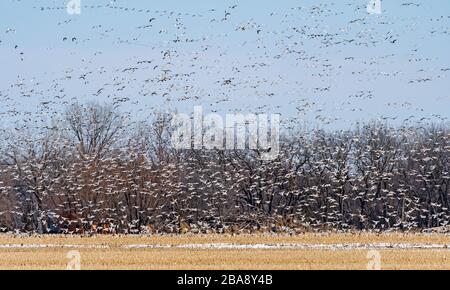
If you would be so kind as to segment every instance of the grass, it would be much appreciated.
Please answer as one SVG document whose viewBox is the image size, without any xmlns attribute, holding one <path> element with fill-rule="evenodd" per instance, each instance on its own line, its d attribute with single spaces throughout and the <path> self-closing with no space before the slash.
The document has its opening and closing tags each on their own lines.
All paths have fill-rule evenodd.
<svg viewBox="0 0 450 290">
<path fill-rule="evenodd" d="M 150 236 L 105 236 L 83 237 L 59 236 L 22 236 L 0 235 L 0 262 L 0 269 L 65 269 L 68 262 L 67 253 L 73 248 L 81 253 L 81 269 L 179 269 L 183 270 L 198 269 L 235 269 L 239 270 L 280 269 L 366 269 L 369 259 L 367 258 L 368 250 L 267 249 L 201 249 L 165 248 L 131 249 L 123 247 L 129 245 L 161 245 L 216 244 L 220 243 L 248 245 L 261 244 L 276 244 L 280 243 L 316 245 L 321 244 L 369 244 L 392 243 L 427 245 L 450 245 L 450 235 L 425 234 L 305 234 L 296 236 L 256 235 L 226 236 L 222 235 Z M 398 249 L 379 249 L 382 269 L 450 269 L 450 249 Z M 27 245 L 33 247 L 37 245 L 53 245 L 47 248 L 27 248 Z M 65 248 L 57 247 L 65 245 Z"/>
</svg>

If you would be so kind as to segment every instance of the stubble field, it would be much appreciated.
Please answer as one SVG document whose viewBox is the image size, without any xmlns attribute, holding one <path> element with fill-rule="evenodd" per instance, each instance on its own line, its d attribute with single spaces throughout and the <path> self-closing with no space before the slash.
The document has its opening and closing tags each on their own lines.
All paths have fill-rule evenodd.
<svg viewBox="0 0 450 290">
<path fill-rule="evenodd" d="M 96 269 L 161 269 L 194 270 L 200 269 L 227 270 L 318 269 L 345 269 L 364 270 L 368 268 L 383 269 L 450 269 L 450 235 L 436 234 L 305 234 L 296 236 L 252 235 L 226 236 L 222 235 L 150 236 L 105 236 L 83 237 L 61 236 L 22 236 L 0 235 L 0 269 L 46 269 L 63 270 L 67 268 Z"/>
</svg>

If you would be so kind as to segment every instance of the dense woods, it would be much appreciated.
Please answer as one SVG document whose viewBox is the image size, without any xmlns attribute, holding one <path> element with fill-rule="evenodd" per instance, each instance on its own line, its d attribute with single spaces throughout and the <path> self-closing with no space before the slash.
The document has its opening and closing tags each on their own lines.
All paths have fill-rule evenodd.
<svg viewBox="0 0 450 290">
<path fill-rule="evenodd" d="M 250 150 L 176 150 L 171 147 L 170 115 L 156 114 L 153 120 L 146 123 L 128 123 L 123 115 L 109 106 L 91 105 L 74 105 L 68 109 L 62 121 L 55 122 L 43 132 L 15 131 L 1 144 L 0 199 L 0 230 L 43 233 L 163 233 L 212 232 L 227 233 L 250 232 L 284 232 L 320 229 L 357 230 L 384 230 L 391 229 L 410 230 L 446 226 L 450 220 L 449 202 L 450 184 L 450 130 L 446 125 L 390 128 L 387 124 L 370 123 L 348 131 L 327 132 L 320 130 L 300 131 L 285 130 L 281 138 L 281 152 L 277 159 L 270 161 L 259 160 L 257 152 Z"/>
</svg>

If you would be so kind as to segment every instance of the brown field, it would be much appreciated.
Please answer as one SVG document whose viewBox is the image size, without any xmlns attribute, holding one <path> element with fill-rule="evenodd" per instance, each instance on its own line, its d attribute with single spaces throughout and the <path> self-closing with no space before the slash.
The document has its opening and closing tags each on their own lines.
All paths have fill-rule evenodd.
<svg viewBox="0 0 450 290">
<path fill-rule="evenodd" d="M 370 249 L 364 249 L 365 245 L 378 245 L 387 243 L 390 245 L 376 250 L 380 253 L 382 269 L 450 269 L 450 242 L 450 235 L 434 234 L 305 234 L 295 236 L 251 235 L 229 236 L 220 235 L 182 236 L 105 236 L 83 237 L 54 236 L 30 237 L 6 235 L 0 235 L 0 269 L 66 269 L 68 261 L 67 255 L 70 250 L 80 251 L 81 259 L 81 269 L 178 269 L 182 270 L 195 269 L 268 269 L 356 269 L 365 270 L 369 261 L 367 257 Z M 301 249 L 283 248 L 279 249 L 244 248 L 258 245 L 278 245 L 276 244 L 302 245 Z M 229 248 L 215 248 L 207 249 L 201 245 L 218 245 L 225 244 L 232 246 Z M 401 249 L 401 245 L 413 245 L 418 248 Z M 182 248 L 182 246 L 195 244 L 197 248 Z M 318 245 L 324 246 L 324 249 L 307 248 Z M 136 248 L 130 248 L 129 245 L 140 245 Z M 240 245 L 244 247 L 237 249 L 232 247 Z M 341 249 L 343 245 L 351 248 Z M 350 247 L 360 244 L 354 249 Z M 434 249 L 426 249 L 431 245 Z"/>
</svg>

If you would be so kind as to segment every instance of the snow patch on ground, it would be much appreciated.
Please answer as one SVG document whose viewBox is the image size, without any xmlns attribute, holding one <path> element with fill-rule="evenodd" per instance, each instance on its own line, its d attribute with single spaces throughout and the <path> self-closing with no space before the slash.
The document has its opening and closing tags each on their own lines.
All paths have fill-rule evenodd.
<svg viewBox="0 0 450 290">
<path fill-rule="evenodd" d="M 218 243 L 213 244 L 193 244 L 171 245 L 147 245 L 143 244 L 139 245 L 129 245 L 123 246 L 123 248 L 130 249 L 168 249 L 172 248 L 177 249 L 213 249 L 217 250 L 240 249 L 250 249 L 267 250 L 280 249 L 303 250 L 378 250 L 401 249 L 450 249 L 450 245 L 436 244 L 394 244 L 390 243 L 370 244 L 240 244 Z"/>
<path fill-rule="evenodd" d="M 105 245 L 85 245 L 53 244 L 0 244 L 0 249 L 37 249 L 58 248 L 79 249 L 106 249 L 110 248 L 109 246 Z"/>
<path fill-rule="evenodd" d="M 290 243 L 282 244 L 243 244 L 221 243 L 212 243 L 208 244 L 182 244 L 176 245 L 164 244 L 134 244 L 121 246 L 121 248 L 128 249 L 178 249 L 221 250 L 307 250 L 387 250 L 392 249 L 403 250 L 401 249 L 410 250 L 419 249 L 426 250 L 450 250 L 450 245 L 440 244 L 422 244 L 400 243 L 389 243 L 367 244 L 356 243 L 350 244 L 294 244 Z M 59 244 L 0 244 L 0 249 L 58 249 L 110 249 L 111 247 L 107 245 L 81 245 Z"/>
</svg>

